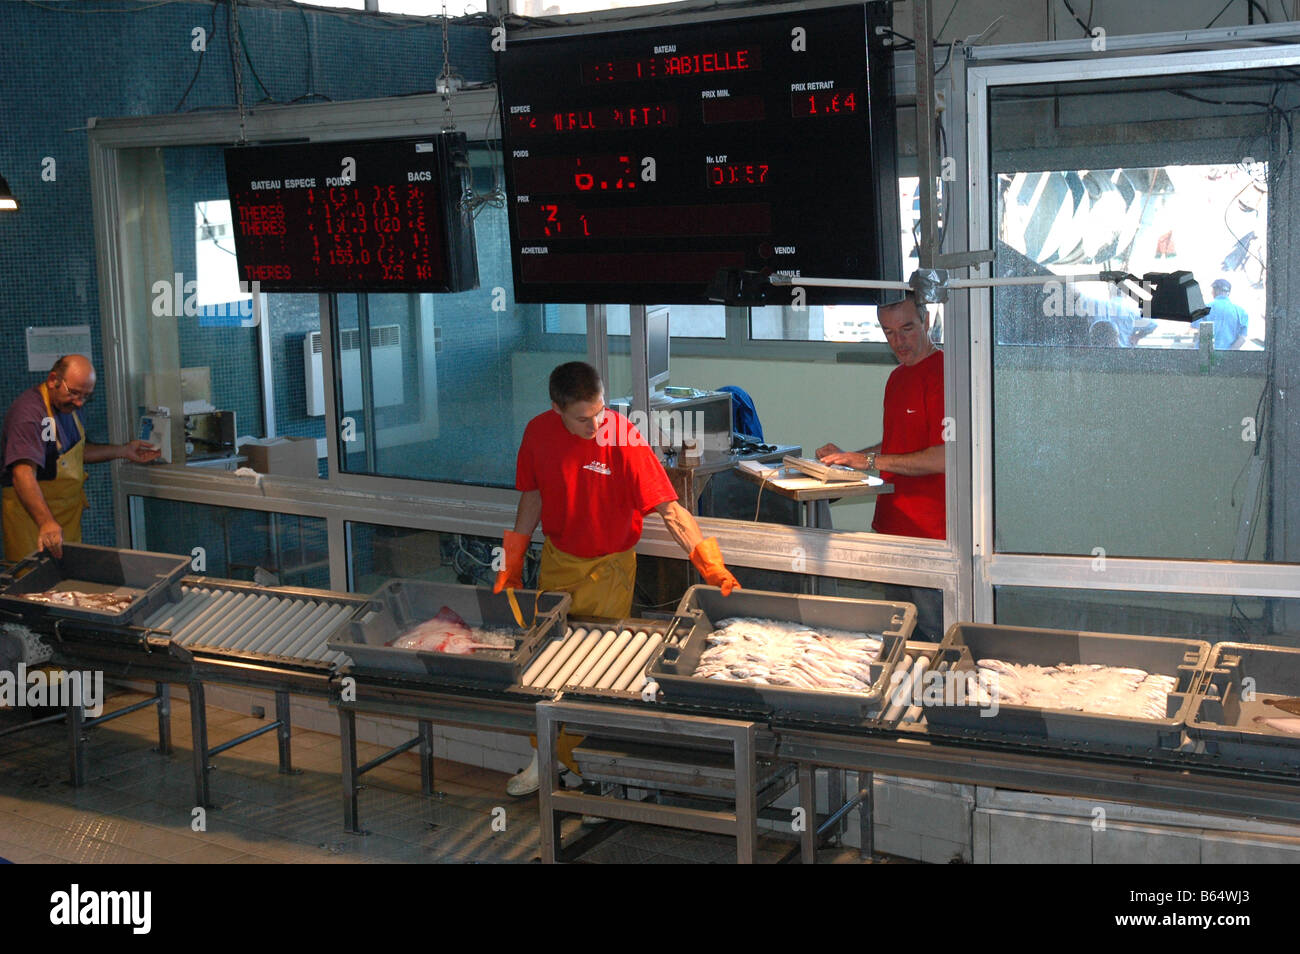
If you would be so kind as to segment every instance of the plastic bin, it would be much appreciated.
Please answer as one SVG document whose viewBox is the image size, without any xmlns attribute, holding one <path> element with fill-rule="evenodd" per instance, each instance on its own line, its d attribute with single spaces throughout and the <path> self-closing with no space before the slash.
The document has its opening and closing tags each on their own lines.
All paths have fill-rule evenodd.
<svg viewBox="0 0 1300 954">
<path fill-rule="evenodd" d="M 38 623 L 46 617 L 75 619 L 124 626 L 170 601 L 179 600 L 181 593 L 180 581 L 190 567 L 190 557 L 75 543 L 63 543 L 61 557 L 56 559 L 45 550 L 31 555 L 0 575 L 0 608 L 20 614 L 26 621 Z M 50 591 L 62 592 L 109 593 L 132 596 L 132 604 L 117 612 L 33 602 L 22 595 Z"/>
<path fill-rule="evenodd" d="M 891 672 L 916 624 L 916 607 L 911 604 L 737 589 L 726 598 L 717 587 L 698 585 L 688 589 L 676 613 L 693 621 L 689 635 L 677 646 L 666 646 L 652 662 L 649 674 L 660 685 L 664 701 L 775 718 L 821 718 L 856 723 L 878 717 L 889 688 Z M 730 617 L 753 617 L 871 634 L 883 638 L 880 658 L 871 665 L 872 686 L 864 693 L 796 689 L 751 684 L 693 676 L 710 635 L 717 629 L 717 622 Z"/>
<path fill-rule="evenodd" d="M 1293 719 L 1300 725 L 1300 718 L 1269 704 L 1268 699 L 1300 697 L 1300 649 L 1228 642 L 1214 645 L 1209 659 L 1207 673 L 1187 726 L 1189 737 L 1204 742 L 1206 753 L 1240 765 L 1293 772 L 1300 771 L 1300 733 L 1288 733 L 1256 721 L 1257 718 Z"/>
<path fill-rule="evenodd" d="M 928 725 L 934 729 L 978 736 L 994 734 L 1128 751 L 1179 747 L 1209 653 L 1209 643 L 1198 640 L 1083 632 L 956 622 L 947 632 L 934 666 L 961 673 L 975 671 L 977 659 L 998 659 L 1009 663 L 1048 666 L 1082 663 L 1141 669 L 1154 674 L 1177 677 L 1176 689 L 1168 697 L 1165 719 L 1147 719 L 1089 713 L 1084 711 L 1008 705 L 985 708 L 976 704 L 958 704 L 954 698 L 924 699 L 923 712 Z"/>
<path fill-rule="evenodd" d="M 391 580 L 372 595 L 373 608 L 347 630 L 349 643 L 337 637 L 329 643 L 329 648 L 350 655 L 356 668 L 385 675 L 414 676 L 435 680 L 506 686 L 518 683 L 524 661 L 532 658 L 538 644 L 552 634 L 563 635 L 571 596 L 563 593 L 516 590 L 515 595 L 527 626 L 521 629 L 516 622 L 505 592 L 494 594 L 488 588 L 413 580 Z M 413 626 L 434 618 L 445 605 L 472 626 L 512 630 L 516 633 L 514 650 L 485 651 L 462 655 L 391 647 L 386 645 Z"/>
</svg>

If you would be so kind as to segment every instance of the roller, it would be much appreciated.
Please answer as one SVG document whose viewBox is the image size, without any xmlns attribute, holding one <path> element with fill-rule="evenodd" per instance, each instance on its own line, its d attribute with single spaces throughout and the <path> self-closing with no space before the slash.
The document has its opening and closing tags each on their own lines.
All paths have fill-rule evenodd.
<svg viewBox="0 0 1300 954">
<path fill-rule="evenodd" d="M 276 655 L 286 655 L 284 649 L 298 640 L 300 634 L 315 626 L 330 609 L 329 604 L 313 602 L 304 603 L 305 613 L 296 616 L 290 625 L 286 625 L 278 629 L 273 633 L 266 634 L 249 645 L 247 651 Z"/>
<path fill-rule="evenodd" d="M 294 601 L 272 596 L 257 612 L 244 623 L 243 632 L 237 633 L 227 648 L 234 650 L 240 650 L 257 638 L 260 633 L 270 626 L 275 624 L 274 621 L 292 605 Z"/>
<path fill-rule="evenodd" d="M 614 662 L 595 685 L 595 689 L 611 689 L 622 675 L 627 666 L 640 649 L 648 641 L 648 635 L 643 631 L 637 633 L 626 645 Z"/>
<path fill-rule="evenodd" d="M 222 646 L 224 639 L 234 634 L 239 626 L 243 625 L 257 613 L 258 609 L 267 603 L 270 599 L 265 593 L 245 600 L 235 607 L 221 619 L 214 622 L 203 634 L 201 641 L 206 646 Z"/>
<path fill-rule="evenodd" d="M 568 631 L 564 637 L 551 640 L 525 672 L 521 678 L 521 685 L 532 685 L 535 677 L 543 670 L 559 650 L 564 642 L 568 637 Z"/>
<path fill-rule="evenodd" d="M 316 644 L 322 635 L 332 630 L 342 613 L 346 611 L 345 607 L 330 603 L 323 603 L 326 612 L 318 619 L 303 628 L 301 634 L 290 642 L 283 644 L 276 654 L 288 657 L 304 657 Z"/>
<path fill-rule="evenodd" d="M 632 690 L 635 684 L 639 690 L 638 678 L 643 676 L 644 667 L 654 652 L 663 643 L 663 636 L 657 633 L 652 635 L 634 657 L 621 676 L 615 683 L 613 687 L 616 691 L 625 691 Z"/>
<path fill-rule="evenodd" d="M 902 721 L 907 722 L 915 722 L 919 721 L 924 707 L 918 704 L 910 707 L 905 714 Z M 946 672 L 951 662 L 945 661 L 938 666 L 934 671 L 941 674 Z M 947 700 L 947 693 L 945 684 L 944 689 L 945 703 Z"/>
<path fill-rule="evenodd" d="M 166 604 L 148 618 L 144 623 L 146 627 L 158 629 L 167 629 L 173 620 L 186 613 L 202 600 L 201 595 L 191 588 L 183 588 L 181 601 Z"/>
<path fill-rule="evenodd" d="M 607 630 L 602 635 L 596 646 L 588 653 L 581 666 L 570 677 L 570 685 L 583 686 L 587 685 L 585 680 L 607 650 L 617 638 L 617 633 L 612 630 Z"/>
<path fill-rule="evenodd" d="M 597 663 L 587 675 L 585 685 L 589 687 L 598 687 L 598 683 L 613 664 L 633 635 L 630 630 L 623 630 L 600 658 Z"/>
<path fill-rule="evenodd" d="M 559 651 L 535 680 L 533 684 L 538 687 L 545 687 L 556 674 L 581 643 L 587 634 L 587 628 L 577 628 L 571 635 L 567 636 Z"/>
<path fill-rule="evenodd" d="M 578 647 L 560 668 L 552 679 L 546 684 L 546 688 L 552 690 L 558 689 L 565 685 L 570 676 L 585 662 L 592 649 L 600 640 L 600 632 L 594 629 L 589 631 Z"/>
<path fill-rule="evenodd" d="M 240 648 L 247 652 L 262 651 L 265 647 L 275 644 L 287 633 L 291 632 L 303 623 L 312 613 L 316 604 L 306 601 L 294 601 L 289 604 L 288 612 L 277 615 L 273 625 L 256 634 L 254 638 Z"/>
<path fill-rule="evenodd" d="M 896 701 L 891 705 L 885 716 L 885 722 L 891 722 L 900 716 L 904 710 L 911 695 L 913 686 L 929 666 L 930 661 L 928 657 L 919 657 L 908 671 L 907 675 L 891 695 Z M 910 661 L 912 657 L 904 657 Z"/>
<path fill-rule="evenodd" d="M 185 642 L 195 634 L 203 629 L 233 605 L 239 594 L 234 592 L 225 592 L 215 597 L 203 611 L 193 616 L 180 628 L 173 631 L 174 638 L 180 642 Z"/>
</svg>

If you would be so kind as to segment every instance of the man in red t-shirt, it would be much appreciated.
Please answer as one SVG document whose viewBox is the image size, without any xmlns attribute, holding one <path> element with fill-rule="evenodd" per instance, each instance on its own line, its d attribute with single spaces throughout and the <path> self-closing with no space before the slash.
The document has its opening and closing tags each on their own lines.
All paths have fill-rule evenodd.
<svg viewBox="0 0 1300 954">
<path fill-rule="evenodd" d="M 862 470 L 878 469 L 884 479 L 894 485 L 894 493 L 877 496 L 873 529 L 880 533 L 938 539 L 946 538 L 945 481 L 943 354 L 929 338 L 929 316 L 924 306 L 909 295 L 901 301 L 878 308 L 878 317 L 886 339 L 901 364 L 889 376 L 885 389 L 882 442 L 859 452 L 845 452 L 832 443 L 819 448 L 816 455 L 827 463 L 847 465 Z M 919 610 L 915 638 L 938 640 L 943 636 L 942 597 L 938 591 L 926 588 L 885 584 L 885 598 L 913 602 Z"/>
<path fill-rule="evenodd" d="M 861 470 L 879 469 L 882 478 L 894 485 L 894 492 L 878 496 L 872 528 L 880 533 L 941 539 L 946 538 L 945 481 L 943 354 L 929 338 L 929 312 L 910 295 L 901 301 L 878 308 L 878 317 L 888 343 L 901 364 L 891 373 L 885 388 L 882 442 L 857 452 L 845 452 L 832 442 L 818 449 L 817 457 L 827 463 L 847 465 Z"/>
<path fill-rule="evenodd" d="M 636 567 L 635 546 L 641 535 L 645 514 L 659 512 L 671 537 L 682 547 L 706 582 L 728 595 L 739 584 L 723 562 L 716 538 L 703 538 L 696 519 L 679 503 L 664 468 L 641 434 L 621 415 L 605 408 L 602 382 L 597 371 L 585 362 L 570 362 L 555 368 L 548 381 L 552 407 L 528 422 L 517 458 L 516 487 L 522 493 L 513 530 L 504 531 L 505 568 L 499 572 L 493 592 L 521 587 L 525 555 L 539 520 L 545 535 L 538 589 L 569 592 L 574 600 L 570 611 L 574 616 L 626 617 L 631 611 Z M 536 756 L 531 766 L 512 779 L 507 791 L 517 796 L 537 789 Z"/>
</svg>

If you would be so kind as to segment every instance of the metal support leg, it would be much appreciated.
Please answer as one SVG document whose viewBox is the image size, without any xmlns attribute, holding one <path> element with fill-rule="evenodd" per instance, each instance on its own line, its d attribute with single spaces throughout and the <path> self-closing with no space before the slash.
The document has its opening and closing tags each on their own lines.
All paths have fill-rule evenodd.
<svg viewBox="0 0 1300 954">
<path fill-rule="evenodd" d="M 209 785 L 208 762 L 208 744 L 206 723 L 205 692 L 201 682 L 193 682 L 188 685 L 191 711 L 193 762 L 196 801 L 198 806 L 205 808 L 211 807 Z"/>
<path fill-rule="evenodd" d="M 557 862 L 561 843 L 560 819 L 552 804 L 552 796 L 560 783 L 556 747 L 559 724 L 552 716 L 549 709 L 539 706 L 537 712 L 537 748 L 539 764 L 539 805 L 541 852 L 542 863 L 553 864 Z"/>
<path fill-rule="evenodd" d="M 737 864 L 753 864 L 757 840 L 757 768 L 755 762 L 755 727 L 751 722 L 741 737 L 736 740 L 733 747 L 735 771 L 735 788 L 737 835 Z"/>
<path fill-rule="evenodd" d="M 432 723 L 427 720 L 421 720 L 417 723 L 420 741 L 419 752 L 421 771 L 421 790 L 424 795 L 430 795 L 434 794 L 435 772 L 433 749 L 434 736 Z"/>
<path fill-rule="evenodd" d="M 277 731 L 277 737 L 279 761 L 279 769 L 281 773 L 292 774 L 291 753 L 291 721 L 290 698 L 289 692 L 284 690 L 275 690 L 275 701 L 276 719 L 279 724 Z"/>
<path fill-rule="evenodd" d="M 798 765 L 798 786 L 800 806 L 803 811 L 803 829 L 800 836 L 801 850 L 801 860 L 803 864 L 816 864 L 818 822 L 816 808 L 816 769 L 811 763 L 801 762 Z"/>
<path fill-rule="evenodd" d="M 859 772 L 859 785 L 866 793 L 859 806 L 860 836 L 860 857 L 865 860 L 874 857 L 874 772 Z"/>
<path fill-rule="evenodd" d="M 85 759 L 83 742 L 82 738 L 84 714 L 83 707 L 78 703 L 74 703 L 67 706 L 67 713 L 66 722 L 69 734 L 70 752 L 70 769 L 71 783 L 73 787 L 79 787 L 84 784 L 85 776 Z"/>
<path fill-rule="evenodd" d="M 828 814 L 836 812 L 845 802 L 846 778 L 844 769 L 827 768 L 828 788 Z M 831 839 L 838 839 L 842 836 L 844 828 L 842 821 L 834 826 L 828 834 Z"/>
<path fill-rule="evenodd" d="M 355 720 L 355 713 L 340 706 L 338 711 L 340 723 L 340 747 L 342 762 L 342 772 L 344 823 L 345 831 L 356 834 L 364 834 L 358 825 L 358 800 L 359 782 L 357 770 L 357 754 Z"/>
<path fill-rule="evenodd" d="M 157 700 L 158 735 L 159 741 L 158 748 L 159 754 L 170 755 L 172 751 L 170 724 L 171 707 L 170 692 L 170 684 L 160 682 L 155 684 Z"/>
</svg>

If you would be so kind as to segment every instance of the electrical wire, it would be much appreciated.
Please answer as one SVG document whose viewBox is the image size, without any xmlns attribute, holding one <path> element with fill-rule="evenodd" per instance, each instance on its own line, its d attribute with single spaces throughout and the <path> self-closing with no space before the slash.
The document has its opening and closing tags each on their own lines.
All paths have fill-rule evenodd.
<svg viewBox="0 0 1300 954">
<path fill-rule="evenodd" d="M 1085 23 L 1077 14 L 1073 8 L 1069 0 L 1062 0 L 1064 5 L 1078 25 L 1082 28 L 1087 36 L 1092 37 L 1092 31 L 1091 22 L 1092 14 L 1092 4 L 1090 1 L 1089 16 L 1089 22 Z"/>
<path fill-rule="evenodd" d="M 935 34 L 936 39 L 941 36 L 951 20 L 954 13 L 962 0 L 954 0 L 953 4 L 939 29 Z"/>
<path fill-rule="evenodd" d="M 199 52 L 198 62 L 194 74 L 177 104 L 172 111 L 179 112 L 195 83 L 200 73 L 207 48 L 207 42 Z M 211 16 L 208 40 L 212 39 L 215 35 L 216 29 L 216 12 L 219 0 L 213 0 L 211 7 Z"/>
</svg>

